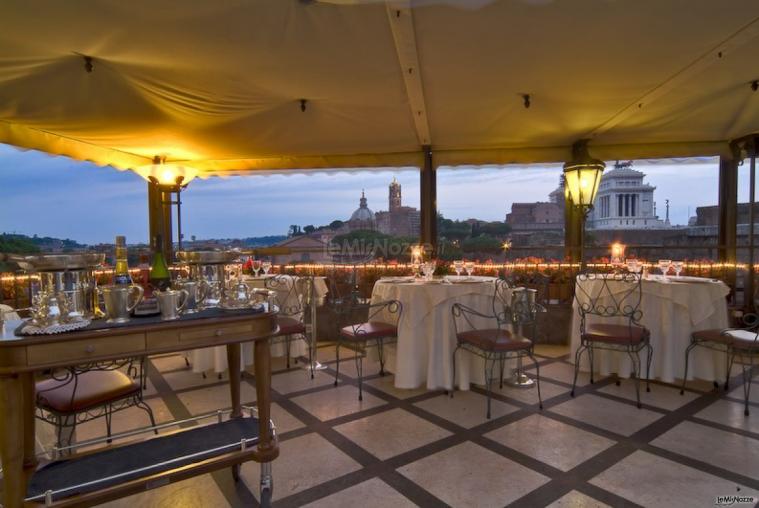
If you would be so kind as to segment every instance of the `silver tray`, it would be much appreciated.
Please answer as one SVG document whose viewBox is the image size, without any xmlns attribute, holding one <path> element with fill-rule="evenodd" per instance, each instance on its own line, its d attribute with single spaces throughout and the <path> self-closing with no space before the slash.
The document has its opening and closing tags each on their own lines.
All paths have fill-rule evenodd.
<svg viewBox="0 0 759 508">
<path fill-rule="evenodd" d="M 175 254 L 178 260 L 189 264 L 197 264 L 201 265 L 206 264 L 227 264 L 236 262 L 240 257 L 240 252 L 234 251 L 179 251 Z"/>
<path fill-rule="evenodd" d="M 105 257 L 105 253 L 71 253 L 69 254 L 54 254 L 32 255 L 8 254 L 7 259 L 16 263 L 24 270 L 37 272 L 75 270 L 93 269 L 104 263 Z"/>
</svg>

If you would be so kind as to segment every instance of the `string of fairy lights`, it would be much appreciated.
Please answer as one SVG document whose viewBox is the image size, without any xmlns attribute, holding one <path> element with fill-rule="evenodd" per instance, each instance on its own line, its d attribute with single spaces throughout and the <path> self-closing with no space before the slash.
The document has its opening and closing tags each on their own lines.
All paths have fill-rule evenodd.
<svg viewBox="0 0 759 508">
<path fill-rule="evenodd" d="M 350 271 L 411 271 L 415 269 L 415 265 L 411 263 L 372 263 L 350 264 L 297 263 L 293 264 L 275 265 L 276 271 L 306 271 L 316 273 L 320 272 L 345 270 Z M 482 272 L 505 271 L 526 271 L 577 270 L 581 267 L 579 263 L 563 262 L 548 262 L 544 261 L 532 262 L 518 262 L 488 263 L 475 263 L 474 270 Z M 683 268 L 690 271 L 709 272 L 729 270 L 746 271 L 750 267 L 746 263 L 710 262 L 683 262 Z M 28 280 L 40 280 L 37 274 L 3 274 L 0 278 L 1 283 L 24 282 Z M 608 269 L 618 265 L 606 262 L 602 263 L 586 263 L 586 267 L 592 269 Z M 95 277 L 107 276 L 113 273 L 110 269 L 94 270 Z M 644 261 L 640 261 L 641 265 L 650 268 L 657 268 L 658 263 Z M 182 266 L 172 266 L 171 271 L 181 271 L 186 268 Z M 131 274 L 140 274 L 140 269 L 130 269 Z M 759 265 L 755 264 L 753 269 L 758 270 Z"/>
</svg>

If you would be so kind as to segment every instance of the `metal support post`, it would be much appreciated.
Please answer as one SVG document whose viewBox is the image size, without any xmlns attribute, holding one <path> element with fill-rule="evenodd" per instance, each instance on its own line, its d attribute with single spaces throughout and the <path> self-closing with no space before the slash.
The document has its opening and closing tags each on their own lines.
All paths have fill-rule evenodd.
<svg viewBox="0 0 759 508">
<path fill-rule="evenodd" d="M 436 176 L 436 169 L 433 163 L 431 147 L 428 145 L 423 146 L 424 156 L 424 163 L 420 175 L 420 194 L 421 217 L 420 242 L 425 248 L 425 254 L 430 257 L 436 256 L 438 246 L 437 225 Z"/>
</svg>

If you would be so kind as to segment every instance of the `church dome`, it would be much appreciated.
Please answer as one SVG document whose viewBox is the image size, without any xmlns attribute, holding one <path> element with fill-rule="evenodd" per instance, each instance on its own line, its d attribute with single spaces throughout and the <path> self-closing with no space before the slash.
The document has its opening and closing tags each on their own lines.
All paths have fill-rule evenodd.
<svg viewBox="0 0 759 508">
<path fill-rule="evenodd" d="M 350 221 L 374 221 L 374 214 L 369 208 L 365 207 L 361 207 L 356 209 L 351 216 Z"/>
<path fill-rule="evenodd" d="M 354 211 L 349 220 L 350 224 L 358 226 L 365 226 L 372 225 L 375 220 L 375 215 L 373 211 L 367 207 L 367 200 L 363 191 L 362 192 L 359 208 Z"/>
</svg>

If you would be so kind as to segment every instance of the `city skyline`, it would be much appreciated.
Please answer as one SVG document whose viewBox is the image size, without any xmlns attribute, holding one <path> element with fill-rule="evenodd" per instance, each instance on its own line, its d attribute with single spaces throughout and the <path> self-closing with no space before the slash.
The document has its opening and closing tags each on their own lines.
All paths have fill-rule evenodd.
<svg viewBox="0 0 759 508">
<path fill-rule="evenodd" d="M 290 224 L 321 226 L 336 220 L 347 220 L 358 205 L 363 188 L 370 208 L 375 212 L 387 209 L 387 188 L 394 176 L 402 186 L 404 206 L 419 207 L 419 178 L 416 168 L 367 170 L 254 175 L 193 181 L 183 193 L 183 231 L 186 238 L 236 238 L 286 234 Z M 63 157 L 54 157 L 35 151 L 21 151 L 7 145 L 0 145 L 0 231 L 71 239 L 90 244 L 112 242 L 115 234 L 125 234 L 130 243 L 147 242 L 146 184 L 138 175 Z M 561 164 L 524 166 L 441 168 L 438 172 L 438 209 L 446 218 L 463 220 L 471 218 L 503 221 L 513 202 L 547 201 L 549 193 L 556 188 L 561 172 Z M 659 217 L 664 217 L 664 199 L 670 199 L 672 224 L 686 224 L 696 207 L 717 204 L 717 160 L 700 160 L 686 163 L 660 163 L 636 162 L 635 168 L 647 174 L 647 180 L 657 187 L 656 195 Z M 741 166 L 739 201 L 748 199 L 747 168 Z M 92 228 L 94 219 L 101 225 Z"/>
</svg>

